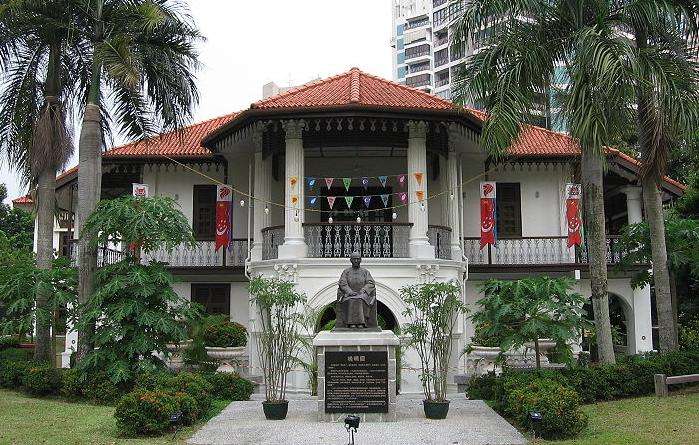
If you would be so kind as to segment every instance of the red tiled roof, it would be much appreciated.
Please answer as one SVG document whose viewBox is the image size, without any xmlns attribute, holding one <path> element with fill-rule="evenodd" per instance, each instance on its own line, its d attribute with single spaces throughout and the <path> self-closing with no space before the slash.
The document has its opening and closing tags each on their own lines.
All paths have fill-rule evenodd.
<svg viewBox="0 0 699 445">
<path fill-rule="evenodd" d="M 33 201 L 30 195 L 24 195 L 26 196 L 19 197 L 12 200 L 13 205 L 14 204 L 33 204 Z"/>
<path fill-rule="evenodd" d="M 424 110 L 456 110 L 455 106 L 450 102 L 417 89 L 412 88 L 375 76 L 366 73 L 356 68 L 352 68 L 347 72 L 321 80 L 314 81 L 252 104 L 250 109 L 268 109 L 307 108 L 358 105 L 392 108 Z"/>
<path fill-rule="evenodd" d="M 213 154 L 206 148 L 201 145 L 203 138 L 210 132 L 218 128 L 236 116 L 236 112 L 185 127 L 179 131 L 166 133 L 146 140 L 132 143 L 111 149 L 102 154 L 106 158 L 127 158 L 136 157 L 155 158 L 163 155 L 179 158 L 196 158 L 209 157 Z"/>
</svg>

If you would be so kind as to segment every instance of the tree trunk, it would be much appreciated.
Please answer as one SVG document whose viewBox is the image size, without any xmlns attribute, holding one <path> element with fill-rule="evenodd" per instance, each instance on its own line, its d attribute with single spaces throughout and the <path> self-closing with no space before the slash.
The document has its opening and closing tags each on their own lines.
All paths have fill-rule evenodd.
<svg viewBox="0 0 699 445">
<path fill-rule="evenodd" d="M 584 199 L 585 227 L 591 291 L 597 339 L 597 349 L 600 362 L 605 363 L 615 363 L 615 358 L 612 339 L 609 311 L 609 300 L 607 292 L 607 271 L 606 238 L 603 189 L 603 156 L 589 149 L 583 149 L 582 156 L 582 176 Z"/>
<path fill-rule="evenodd" d="M 36 254 L 37 268 L 44 270 L 52 269 L 53 253 L 53 244 L 56 176 L 55 170 L 48 168 L 38 174 L 36 194 L 37 230 Z M 34 360 L 46 362 L 51 360 L 50 325 L 50 313 L 47 313 L 47 304 L 49 296 L 46 291 L 37 288 L 36 297 L 36 330 Z"/>
<path fill-rule="evenodd" d="M 646 211 L 646 217 L 650 230 L 653 277 L 659 328 L 659 345 L 662 352 L 672 351 L 678 349 L 678 342 L 672 296 L 670 288 L 670 277 L 667 260 L 664 216 L 660 192 L 653 175 L 648 175 L 642 181 L 644 202 Z"/>
<path fill-rule="evenodd" d="M 90 246 L 94 239 L 83 231 L 84 224 L 95 208 L 100 197 L 101 183 L 101 145 L 102 141 L 100 115 L 99 106 L 92 104 L 86 104 L 79 146 L 78 205 L 79 240 L 78 244 L 79 260 L 79 275 L 78 300 L 81 305 L 87 303 L 94 290 L 95 273 L 97 268 L 97 252 L 96 247 Z M 93 347 L 87 340 L 93 329 L 88 329 L 88 332 L 78 332 L 78 339 L 77 360 L 82 359 Z"/>
</svg>

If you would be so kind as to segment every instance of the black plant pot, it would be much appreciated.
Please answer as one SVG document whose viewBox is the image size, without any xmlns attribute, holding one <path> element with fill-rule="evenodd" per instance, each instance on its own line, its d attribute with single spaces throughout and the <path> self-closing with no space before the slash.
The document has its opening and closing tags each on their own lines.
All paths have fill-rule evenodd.
<svg viewBox="0 0 699 445">
<path fill-rule="evenodd" d="M 423 405 L 424 411 L 426 418 L 431 419 L 440 420 L 446 418 L 449 410 L 449 400 L 441 401 L 433 401 L 423 400 Z"/>
<path fill-rule="evenodd" d="M 263 409 L 266 419 L 271 420 L 282 420 L 286 417 L 288 410 L 288 401 L 262 401 Z"/>
</svg>

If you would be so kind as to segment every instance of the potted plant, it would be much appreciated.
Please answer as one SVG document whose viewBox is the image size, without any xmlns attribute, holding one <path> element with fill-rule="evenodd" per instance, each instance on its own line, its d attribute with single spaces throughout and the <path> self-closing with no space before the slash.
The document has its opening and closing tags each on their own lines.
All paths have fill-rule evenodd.
<svg viewBox="0 0 699 445">
<path fill-rule="evenodd" d="M 224 316 L 215 316 L 206 321 L 202 332 L 202 336 L 206 353 L 208 357 L 221 363 L 217 370 L 218 372 L 239 372 L 244 366 L 246 359 L 247 330 L 240 324 L 229 320 Z"/>
<path fill-rule="evenodd" d="M 288 402 L 286 398 L 286 377 L 303 346 L 303 334 L 305 294 L 297 292 L 293 283 L 275 278 L 267 278 L 258 276 L 251 279 L 249 289 L 252 301 L 257 311 L 257 321 L 259 325 L 259 332 L 255 337 L 265 388 L 265 400 L 262 405 L 267 420 L 280 420 L 285 418 L 288 411 Z"/>
<path fill-rule="evenodd" d="M 420 359 L 421 369 L 420 377 L 424 395 L 423 406 L 426 417 L 430 419 L 445 419 L 449 409 L 449 402 L 446 398 L 448 372 L 450 365 L 452 346 L 452 336 L 459 315 L 468 312 L 460 297 L 460 287 L 455 282 L 441 283 L 434 283 L 406 286 L 401 289 L 401 295 L 407 307 L 403 314 L 412 321 L 407 324 L 404 331 L 408 339 L 407 346 L 415 349 Z"/>
</svg>

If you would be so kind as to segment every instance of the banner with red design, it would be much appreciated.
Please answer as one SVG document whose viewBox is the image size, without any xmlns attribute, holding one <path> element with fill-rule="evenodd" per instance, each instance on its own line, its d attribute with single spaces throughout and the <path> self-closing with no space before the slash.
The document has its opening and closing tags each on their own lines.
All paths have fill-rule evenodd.
<svg viewBox="0 0 699 445">
<path fill-rule="evenodd" d="M 480 198 L 481 220 L 481 230 L 480 247 L 481 251 L 486 245 L 495 245 L 497 237 L 496 226 L 496 182 L 488 181 L 480 182 Z"/>
<path fill-rule="evenodd" d="M 226 185 L 217 185 L 216 214 L 216 226 L 215 251 L 218 251 L 222 247 L 228 247 L 232 238 L 232 202 L 233 192 L 231 187 Z"/>
<path fill-rule="evenodd" d="M 582 226 L 582 220 L 580 214 L 580 208 L 581 188 L 580 184 L 566 184 L 566 217 L 568 234 L 567 245 L 569 248 L 575 245 L 582 245 L 582 240 L 581 232 Z"/>
</svg>

